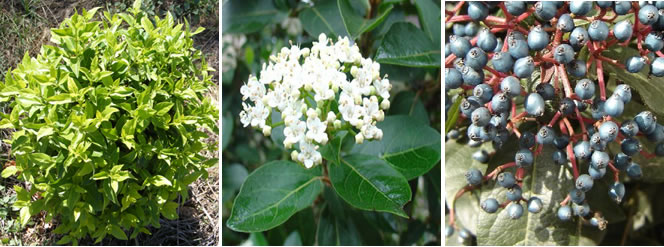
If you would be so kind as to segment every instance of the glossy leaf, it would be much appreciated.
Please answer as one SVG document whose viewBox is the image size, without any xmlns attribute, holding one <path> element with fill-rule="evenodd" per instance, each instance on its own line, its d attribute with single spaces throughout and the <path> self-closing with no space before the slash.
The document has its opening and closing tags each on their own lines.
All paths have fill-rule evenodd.
<svg viewBox="0 0 664 247">
<path fill-rule="evenodd" d="M 281 22 L 287 16 L 287 12 L 283 12 L 276 8 L 271 0 L 248 0 L 244 1 L 229 1 L 223 2 L 222 9 L 222 33 L 249 33 L 259 31 L 266 27 L 268 24 Z"/>
<path fill-rule="evenodd" d="M 390 115 L 406 115 L 410 116 L 415 120 L 421 123 L 425 124 L 429 124 L 429 115 L 426 109 L 421 101 L 419 97 L 415 92 L 409 91 L 402 91 L 392 98 L 391 99 L 391 106 L 387 114 Z"/>
<path fill-rule="evenodd" d="M 441 66 L 441 54 L 440 47 L 436 47 L 434 43 L 427 36 L 424 32 L 411 23 L 403 22 L 393 24 L 383 40 L 376 53 L 375 60 L 380 63 L 390 64 L 413 67 L 422 67 L 435 68 Z"/>
<path fill-rule="evenodd" d="M 415 0 L 415 6 L 418 12 L 419 23 L 421 24 L 422 28 L 429 38 L 429 39 L 433 41 L 434 46 L 440 47 L 441 33 L 441 15 L 440 6 L 436 5 L 433 0 Z"/>
<path fill-rule="evenodd" d="M 357 153 L 376 155 L 387 162 L 393 167 L 400 172 L 409 180 L 419 176 L 427 172 L 439 162 L 441 157 L 440 134 L 427 124 L 423 124 L 409 116 L 398 115 L 394 116 L 387 116 L 383 122 L 379 122 L 376 126 L 383 131 L 383 138 L 379 141 L 367 141 L 362 144 L 355 145 L 352 152 Z"/>
<path fill-rule="evenodd" d="M 290 161 L 273 161 L 263 165 L 251 173 L 244 182 L 234 202 L 230 217 L 226 223 L 229 228 L 236 231 L 249 232 L 264 231 L 280 225 L 298 211 L 309 206 L 322 189 L 321 174 L 320 167 L 309 169 Z"/>
<path fill-rule="evenodd" d="M 9 166 L 4 169 L 3 169 L 1 174 L 2 178 L 7 178 L 14 175 L 18 172 L 18 170 L 16 166 Z"/>
<path fill-rule="evenodd" d="M 245 180 L 248 175 L 247 169 L 243 165 L 237 164 L 232 164 L 228 165 L 226 164 L 222 164 L 222 201 L 224 202 L 228 200 L 233 197 L 236 191 L 240 188 L 242 184 Z"/>
<path fill-rule="evenodd" d="M 364 33 L 372 30 L 384 20 L 393 8 L 392 4 L 382 5 L 380 7 L 375 18 L 369 19 L 365 19 L 364 16 L 358 15 L 349 0 L 337 0 L 338 7 L 345 27 L 350 36 L 351 39 L 355 39 Z"/>
<path fill-rule="evenodd" d="M 344 26 L 344 22 L 341 16 L 339 8 L 335 0 L 325 0 L 314 3 L 316 4 L 312 7 L 306 8 L 298 15 L 305 31 L 312 37 L 317 38 L 320 33 L 326 33 L 328 37 L 349 36 L 348 32 Z"/>
<path fill-rule="evenodd" d="M 353 245 L 361 245 L 360 237 L 356 228 L 352 221 L 337 217 L 331 213 L 331 210 L 325 207 L 322 212 L 318 222 L 317 241 L 317 245 L 322 246 Z"/>
<path fill-rule="evenodd" d="M 406 218 L 407 216 L 401 207 L 411 199 L 411 192 L 406 179 L 397 171 L 384 161 L 374 156 L 359 154 L 351 154 L 353 155 L 344 156 L 339 164 L 334 164 L 328 167 L 330 179 L 335 190 L 346 202 L 359 209 L 389 212 Z"/>
</svg>

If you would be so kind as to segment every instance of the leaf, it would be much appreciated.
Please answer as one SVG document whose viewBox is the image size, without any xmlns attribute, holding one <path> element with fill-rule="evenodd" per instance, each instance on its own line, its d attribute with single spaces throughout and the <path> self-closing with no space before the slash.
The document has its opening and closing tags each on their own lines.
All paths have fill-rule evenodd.
<svg viewBox="0 0 664 247">
<path fill-rule="evenodd" d="M 233 131 L 234 123 L 233 117 L 227 114 L 223 116 L 222 121 L 222 132 L 221 136 L 222 142 L 222 152 L 227 147 L 231 139 Z"/>
<path fill-rule="evenodd" d="M 353 153 L 359 153 L 375 155 L 386 161 L 393 167 L 404 175 L 409 180 L 424 174 L 438 163 L 441 157 L 440 134 L 427 124 L 423 124 L 409 116 L 398 115 L 394 116 L 387 116 L 383 122 L 379 122 L 376 126 L 383 131 L 383 139 L 379 141 L 368 141 L 362 144 L 356 144 L 352 150 Z"/>
<path fill-rule="evenodd" d="M 389 165 L 384 161 L 374 156 L 362 154 L 351 154 L 353 155 L 344 156 L 339 164 L 333 164 L 328 167 L 330 179 L 335 190 L 346 202 L 357 208 L 365 210 L 372 210 L 392 213 L 404 217 L 408 217 L 402 208 L 411 198 L 411 192 L 407 180 L 396 170 Z"/>
<path fill-rule="evenodd" d="M 305 8 L 299 15 L 302 24 L 305 31 L 312 37 L 317 38 L 319 34 L 323 33 L 327 34 L 328 37 L 349 36 L 340 13 L 339 7 L 336 1 L 332 0 L 323 0 L 325 1 L 316 2 L 314 6 L 309 8 Z"/>
<path fill-rule="evenodd" d="M 7 178 L 16 174 L 18 171 L 17 167 L 14 165 L 10 166 L 9 166 L 4 169 L 3 170 L 1 174 L 2 178 Z"/>
<path fill-rule="evenodd" d="M 264 235 L 260 232 L 253 232 L 255 233 L 251 233 L 248 240 L 251 243 L 248 245 L 257 246 L 267 246 L 268 244 L 267 240 L 266 240 Z"/>
<path fill-rule="evenodd" d="M 455 101 L 453 105 L 452 105 L 447 113 L 447 116 L 449 116 L 446 121 L 445 126 L 445 133 L 447 133 L 456 125 L 458 117 L 460 112 L 459 107 L 462 101 L 463 97 L 459 96 L 458 96 Z"/>
<path fill-rule="evenodd" d="M 441 17 L 440 6 L 436 5 L 433 0 L 415 0 L 415 6 L 418 12 L 418 18 L 423 30 L 436 47 L 440 47 L 441 37 Z"/>
<path fill-rule="evenodd" d="M 40 128 L 40 129 L 37 134 L 37 139 L 38 141 L 42 138 L 53 134 L 54 133 L 54 129 L 52 127 L 47 126 Z"/>
<path fill-rule="evenodd" d="M 179 207 L 178 203 L 168 201 L 170 202 L 166 202 L 161 209 L 161 214 L 166 218 L 170 220 L 174 220 L 178 218 L 177 208 Z"/>
<path fill-rule="evenodd" d="M 21 226 L 24 227 L 28 224 L 29 221 L 31 216 L 29 210 L 30 212 L 29 207 L 22 207 L 19 215 Z"/>
<path fill-rule="evenodd" d="M 74 101 L 73 97 L 69 94 L 57 94 L 59 95 L 52 96 L 46 99 L 46 101 L 50 104 L 57 105 L 62 104 L 66 104 L 74 102 Z"/>
<path fill-rule="evenodd" d="M 664 78 L 661 77 L 649 76 L 649 66 L 648 66 L 638 73 L 630 73 L 623 69 L 615 67 L 609 63 L 604 63 L 604 67 L 611 75 L 616 76 L 620 80 L 625 82 L 631 86 L 641 97 L 646 106 L 653 111 L 659 114 L 664 114 L 664 108 L 660 106 L 664 105 L 664 84 Z M 608 57 L 615 59 L 622 63 L 630 56 L 638 55 L 638 51 L 632 48 L 626 47 L 615 47 L 606 52 Z"/>
<path fill-rule="evenodd" d="M 161 175 L 156 175 L 152 177 L 151 178 L 151 184 L 153 184 L 155 186 L 172 186 L 172 184 L 168 179 Z"/>
<path fill-rule="evenodd" d="M 239 164 L 232 164 L 230 165 L 222 164 L 222 202 L 225 202 L 230 199 L 234 196 L 236 191 L 240 188 L 243 182 L 244 182 L 248 175 L 247 169 L 243 165 Z"/>
<path fill-rule="evenodd" d="M 56 242 L 57 245 L 64 245 L 69 243 L 73 240 L 72 239 L 69 235 L 66 235 Z"/>
<path fill-rule="evenodd" d="M 223 2 L 222 9 L 222 33 L 250 33 L 262 30 L 264 28 L 269 24 L 281 22 L 287 16 L 287 12 L 279 11 L 274 5 L 272 0 L 247 0 L 243 1 L 229 1 Z"/>
<path fill-rule="evenodd" d="M 283 246 L 302 246 L 302 241 L 298 232 L 297 231 L 293 231 L 293 232 L 289 234 L 284 243 Z"/>
<path fill-rule="evenodd" d="M 388 32 L 385 36 L 376 53 L 375 60 L 380 63 L 391 64 L 412 67 L 419 67 L 436 68 L 441 66 L 441 53 L 440 48 L 435 46 L 433 42 L 428 38 L 424 32 L 411 23 L 403 22 L 393 24 Z"/>
<path fill-rule="evenodd" d="M 532 168 L 524 179 L 523 188 L 524 197 L 536 196 L 543 201 L 543 210 L 537 214 L 531 214 L 526 211 L 523 216 L 516 220 L 509 218 L 506 210 L 500 210 L 496 213 L 490 214 L 480 210 L 477 220 L 477 238 L 479 246 L 490 244 L 497 245 L 579 245 L 582 240 L 586 239 L 600 238 L 598 227 L 584 226 L 577 216 L 571 221 L 565 222 L 558 220 L 557 213 L 560 202 L 564 200 L 568 193 L 574 186 L 571 170 L 563 166 L 555 165 L 551 157 L 554 148 L 546 145 L 541 154 L 537 156 Z M 489 184 L 489 187 L 484 188 L 481 194 L 482 200 L 489 198 L 505 198 L 506 189 L 496 184 Z M 608 199 L 603 203 L 612 203 Z M 513 168 L 508 168 L 514 173 Z M 599 243 L 598 239 L 595 244 Z"/>
<path fill-rule="evenodd" d="M 429 124 L 429 120 L 428 113 L 426 109 L 420 100 L 419 96 L 413 91 L 406 90 L 399 93 L 391 100 L 391 106 L 387 114 L 388 115 L 407 115 L 412 117 L 418 122 L 425 124 Z"/>
<path fill-rule="evenodd" d="M 243 232 L 252 232 L 268 230 L 281 224 L 297 212 L 309 206 L 321 191 L 322 187 L 320 166 L 309 169 L 293 162 L 277 160 L 264 164 L 249 175 L 243 184 L 234 202 L 231 214 L 226 224 L 231 230 Z"/>
<path fill-rule="evenodd" d="M 351 220 L 341 219 L 332 214 L 331 210 L 327 207 L 324 207 L 318 222 L 318 229 L 316 233 L 317 245 L 321 246 L 344 245 L 361 245 L 360 238 L 357 229 Z"/>
<path fill-rule="evenodd" d="M 378 12 L 377 17 L 370 19 L 366 19 L 355 11 L 349 0 L 337 0 L 337 4 L 345 27 L 347 31 L 350 35 L 353 40 L 357 39 L 360 35 L 364 33 L 372 30 L 385 19 L 394 6 L 390 4 L 386 5 L 382 5 Z"/>
<path fill-rule="evenodd" d="M 111 227 L 110 232 L 115 238 L 123 240 L 128 240 L 126 233 L 117 225 L 113 224 Z"/>
</svg>

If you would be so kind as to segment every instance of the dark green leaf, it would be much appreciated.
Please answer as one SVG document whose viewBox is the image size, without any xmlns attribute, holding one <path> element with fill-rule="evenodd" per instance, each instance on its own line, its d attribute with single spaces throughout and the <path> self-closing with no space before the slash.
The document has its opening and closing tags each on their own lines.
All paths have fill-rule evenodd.
<svg viewBox="0 0 664 247">
<path fill-rule="evenodd" d="M 250 245 L 255 246 L 267 246 L 268 244 L 268 243 L 263 234 L 264 233 L 258 232 L 254 232 L 250 234 L 249 239 Z"/>
<path fill-rule="evenodd" d="M 319 34 L 326 33 L 328 37 L 349 36 L 348 32 L 347 32 L 336 1 L 334 0 L 324 0 L 315 3 L 314 7 L 304 9 L 299 15 L 301 21 L 304 29 L 311 37 L 317 38 Z"/>
<path fill-rule="evenodd" d="M 429 118 L 426 109 L 420 100 L 418 95 L 412 91 L 402 91 L 395 96 L 391 101 L 391 106 L 387 114 L 390 115 L 407 115 L 413 117 L 413 119 L 423 124 L 429 124 Z"/>
<path fill-rule="evenodd" d="M 459 107 L 463 98 L 462 96 L 458 96 L 454 102 L 454 104 L 452 105 L 447 113 L 447 117 L 448 117 L 445 124 L 445 133 L 448 133 L 450 129 L 454 127 L 456 124 L 458 119 L 459 113 Z"/>
<path fill-rule="evenodd" d="M 357 229 L 353 223 L 353 222 L 346 219 L 340 219 L 334 216 L 326 206 L 322 212 L 318 222 L 317 241 L 317 245 L 322 246 L 328 245 L 332 246 L 343 245 L 361 245 L 360 238 Z"/>
<path fill-rule="evenodd" d="M 296 231 L 294 231 L 290 234 L 289 234 L 285 241 L 283 245 L 286 246 L 302 246 L 302 241 L 298 232 Z"/>
<path fill-rule="evenodd" d="M 441 54 L 440 47 L 436 47 L 434 43 L 427 36 L 424 32 L 411 23 L 403 22 L 393 24 L 388 32 L 385 36 L 376 54 L 375 60 L 380 63 L 392 64 L 397 65 L 413 67 L 424 67 L 435 68 L 441 66 Z"/>
<path fill-rule="evenodd" d="M 300 165 L 289 161 L 272 161 L 260 167 L 250 174 L 243 184 L 234 202 L 230 217 L 226 223 L 229 228 L 236 231 L 249 232 L 264 231 L 280 225 L 298 211 L 309 206 L 321 191 L 322 187 L 320 166 L 311 169 L 307 169 Z"/>
<path fill-rule="evenodd" d="M 230 165 L 222 164 L 222 203 L 232 198 L 237 190 L 240 189 L 241 185 L 245 180 L 248 175 L 247 169 L 243 165 L 239 164 L 232 164 Z"/>
<path fill-rule="evenodd" d="M 424 31 L 436 47 L 440 47 L 441 33 L 441 15 L 440 6 L 436 5 L 433 0 L 416 0 L 415 5 L 417 9 L 418 13 L 419 21 Z"/>
<path fill-rule="evenodd" d="M 364 33 L 372 30 L 385 19 L 394 6 L 390 4 L 386 5 L 382 5 L 377 12 L 377 17 L 370 19 L 365 19 L 364 16 L 358 14 L 353 8 L 349 0 L 337 0 L 337 2 L 344 25 L 347 31 L 351 36 L 350 38 L 354 40 Z"/>
<path fill-rule="evenodd" d="M 222 33 L 249 33 L 259 31 L 266 27 L 268 24 L 281 22 L 287 16 L 287 12 L 281 11 L 275 7 L 272 0 L 247 0 L 243 1 L 224 1 L 222 7 Z"/>
<path fill-rule="evenodd" d="M 427 124 L 423 124 L 408 116 L 399 115 L 395 116 L 387 116 L 383 122 L 379 122 L 376 126 L 383 131 L 383 139 L 379 141 L 369 141 L 362 144 L 355 145 L 351 152 L 377 155 L 382 159 L 386 161 L 393 167 L 400 172 L 409 180 L 421 175 L 427 172 L 440 161 L 441 153 L 440 134 Z"/>
<path fill-rule="evenodd" d="M 233 117 L 227 114 L 223 116 L 222 121 L 222 136 L 221 134 L 222 142 L 222 152 L 226 148 L 230 141 L 232 136 L 234 124 Z"/>
<path fill-rule="evenodd" d="M 384 161 L 374 156 L 359 154 L 351 154 L 353 155 L 344 156 L 339 164 L 333 164 L 329 166 L 329 173 L 332 184 L 336 191 L 346 202 L 359 209 L 380 211 L 393 213 L 403 217 L 407 217 L 402 208 L 404 204 L 410 200 L 411 196 L 411 191 L 406 179 L 397 171 Z"/>
</svg>

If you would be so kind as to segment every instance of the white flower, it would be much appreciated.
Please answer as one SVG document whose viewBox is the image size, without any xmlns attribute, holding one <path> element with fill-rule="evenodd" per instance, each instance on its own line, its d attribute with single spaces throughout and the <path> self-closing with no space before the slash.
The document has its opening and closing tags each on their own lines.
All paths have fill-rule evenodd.
<svg viewBox="0 0 664 247">
<path fill-rule="evenodd" d="M 291 125 L 287 125 L 284 129 L 285 141 L 284 139 L 283 143 L 286 148 L 291 148 L 293 144 L 297 143 L 303 140 L 304 140 L 306 128 L 306 123 L 303 121 L 299 121 L 298 119 L 298 122 L 294 123 Z"/>
<path fill-rule="evenodd" d="M 302 33 L 302 25 L 299 18 L 288 17 L 283 20 L 281 24 L 281 27 L 285 29 L 289 35 L 294 36 L 296 36 Z"/>
<path fill-rule="evenodd" d="M 264 97 L 266 92 L 266 88 L 259 82 L 257 81 L 255 77 L 250 77 L 247 83 L 240 88 L 240 91 L 243 96 L 242 99 L 245 100 L 248 98 L 253 101 L 261 101 L 263 97 Z"/>
<path fill-rule="evenodd" d="M 384 99 L 386 99 L 390 97 L 389 91 L 390 91 L 392 86 L 387 79 L 383 79 L 379 80 L 374 80 L 373 82 L 373 86 L 375 87 L 377 95 L 378 95 Z"/>
<path fill-rule="evenodd" d="M 318 143 L 325 144 L 328 140 L 327 134 L 325 131 L 327 127 L 327 123 L 325 122 L 321 122 L 319 118 L 317 117 L 313 117 L 315 118 L 309 118 L 307 121 L 307 126 L 308 130 L 306 134 L 306 138 L 310 140 L 313 140 Z"/>
<path fill-rule="evenodd" d="M 321 153 L 317 151 L 318 147 L 317 145 L 305 141 L 301 141 L 299 144 L 301 152 L 297 155 L 298 161 L 302 162 L 305 166 L 306 168 L 310 168 L 314 166 L 315 165 L 322 163 L 322 158 Z"/>
<path fill-rule="evenodd" d="M 250 125 L 253 127 L 263 128 L 265 125 L 265 121 L 269 115 L 269 111 L 268 107 L 265 107 L 261 101 L 257 101 L 259 102 L 255 102 L 256 106 L 250 106 L 243 102 L 243 110 L 240 114 L 241 120 L 243 127 Z"/>
</svg>

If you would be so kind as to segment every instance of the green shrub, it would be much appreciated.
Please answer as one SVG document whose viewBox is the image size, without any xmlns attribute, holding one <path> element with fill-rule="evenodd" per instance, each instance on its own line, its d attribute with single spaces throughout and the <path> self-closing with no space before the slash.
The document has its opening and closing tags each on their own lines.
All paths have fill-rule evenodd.
<svg viewBox="0 0 664 247">
<path fill-rule="evenodd" d="M 101 21 L 93 21 L 97 8 L 74 15 L 51 32 L 53 45 L 44 45 L 36 59 L 26 55 L 16 69 L 7 74 L 4 84 L 0 83 L 0 102 L 13 101 L 11 114 L 2 116 L 0 127 L 17 129 L 10 141 L 16 165 L 4 169 L 1 176 L 6 177 L 17 174 L 19 179 L 26 182 L 26 188 L 16 186 L 17 199 L 13 206 L 19 212 L 22 225 L 28 224 L 30 216 L 45 210 L 47 219 L 58 218 L 59 224 L 54 233 L 67 234 L 57 244 L 66 244 L 89 235 L 99 241 L 109 234 L 119 239 L 128 239 L 125 230 L 133 230 L 129 238 L 135 238 L 139 232 L 149 233 L 147 226 L 159 227 L 160 214 L 169 219 L 177 218 L 176 207 L 188 197 L 187 186 L 200 177 L 208 177 L 205 169 L 217 163 L 217 159 L 209 159 L 200 154 L 202 150 L 215 150 L 217 146 L 202 141 L 209 136 L 201 129 L 217 133 L 218 109 L 203 96 L 211 82 L 208 68 L 201 52 L 193 47 L 192 36 L 202 31 L 202 27 L 191 33 L 187 23 L 176 25 L 170 13 L 164 20 L 157 17 L 152 20 L 138 8 L 139 0 L 129 14 L 124 13 L 112 15 L 105 11 Z"/>
</svg>

